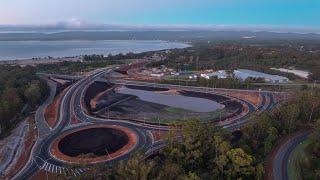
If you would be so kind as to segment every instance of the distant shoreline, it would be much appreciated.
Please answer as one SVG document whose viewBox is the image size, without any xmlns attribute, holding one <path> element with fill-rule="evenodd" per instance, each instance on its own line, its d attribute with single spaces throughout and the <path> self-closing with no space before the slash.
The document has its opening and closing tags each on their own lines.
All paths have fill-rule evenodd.
<svg viewBox="0 0 320 180">
<path fill-rule="evenodd" d="M 190 44 L 179 42 L 158 41 L 123 40 L 111 40 L 89 41 L 72 41 L 66 40 L 64 41 L 28 41 L 0 42 L 0 64 L 34 65 L 39 64 L 55 63 L 65 61 L 82 61 L 83 55 L 102 54 L 107 57 L 110 54 L 115 55 L 120 53 L 125 54 L 132 52 L 133 53 L 138 53 L 154 51 L 166 50 L 178 48 L 186 48 L 191 46 Z"/>
<path fill-rule="evenodd" d="M 40 64 L 52 64 L 66 61 L 71 62 L 82 62 L 82 60 L 83 60 L 81 56 L 77 56 L 73 57 L 65 57 L 49 58 L 41 58 L 25 59 L 9 60 L 5 60 L 1 61 L 0 59 L 0 65 L 11 65 L 28 66 L 26 65 L 34 66 Z"/>
</svg>

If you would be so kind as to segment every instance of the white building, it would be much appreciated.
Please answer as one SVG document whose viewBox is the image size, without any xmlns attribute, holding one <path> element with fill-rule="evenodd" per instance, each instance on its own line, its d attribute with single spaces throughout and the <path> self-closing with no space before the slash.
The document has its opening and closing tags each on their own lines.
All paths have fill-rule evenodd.
<svg viewBox="0 0 320 180">
<path fill-rule="evenodd" d="M 193 74 L 194 75 L 189 75 L 189 79 L 197 79 L 199 77 L 197 75 Z"/>
<path fill-rule="evenodd" d="M 175 76 L 179 76 L 180 74 L 181 73 L 177 72 L 172 71 L 171 73 L 170 71 L 170 75 Z"/>
<path fill-rule="evenodd" d="M 236 78 L 244 81 L 245 80 L 248 78 L 261 78 L 265 80 L 266 82 L 273 83 L 285 83 L 289 82 L 289 79 L 285 77 L 277 75 L 272 75 L 260 72 L 244 69 L 237 69 L 239 70 L 234 70 L 234 75 Z"/>
<path fill-rule="evenodd" d="M 151 77 L 155 77 L 160 78 L 164 76 L 164 73 L 151 73 L 150 75 Z"/>
<path fill-rule="evenodd" d="M 209 79 L 212 77 L 217 77 L 219 79 L 226 79 L 228 76 L 225 70 L 220 70 L 215 72 L 209 73 L 203 73 L 199 75 L 204 78 Z"/>
</svg>

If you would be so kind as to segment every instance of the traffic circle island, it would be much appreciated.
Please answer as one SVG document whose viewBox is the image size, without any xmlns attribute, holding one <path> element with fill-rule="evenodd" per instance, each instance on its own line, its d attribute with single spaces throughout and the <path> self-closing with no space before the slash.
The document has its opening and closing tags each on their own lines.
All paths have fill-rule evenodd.
<svg viewBox="0 0 320 180">
<path fill-rule="evenodd" d="M 55 140 L 53 142 L 50 148 L 50 152 L 53 157 L 59 160 L 67 163 L 80 164 L 90 164 L 106 162 L 117 158 L 127 154 L 136 146 L 138 139 L 137 135 L 129 129 L 121 126 L 106 125 L 100 124 L 102 125 L 92 125 L 71 130 L 65 132 Z"/>
</svg>

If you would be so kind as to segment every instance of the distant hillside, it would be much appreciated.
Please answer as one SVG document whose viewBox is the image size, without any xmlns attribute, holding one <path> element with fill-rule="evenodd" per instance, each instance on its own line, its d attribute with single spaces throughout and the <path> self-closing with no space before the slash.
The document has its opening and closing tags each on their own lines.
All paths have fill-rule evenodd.
<svg viewBox="0 0 320 180">
<path fill-rule="evenodd" d="M 207 40 L 320 40 L 320 34 L 308 34 L 286 33 L 262 32 L 236 31 L 98 31 L 94 32 L 82 31 L 66 31 L 68 32 L 46 33 L 0 33 L 0 41 L 21 41 L 38 40 L 42 41 L 47 40 L 110 40 L 165 40 L 175 41 L 173 40 L 182 41 Z"/>
</svg>

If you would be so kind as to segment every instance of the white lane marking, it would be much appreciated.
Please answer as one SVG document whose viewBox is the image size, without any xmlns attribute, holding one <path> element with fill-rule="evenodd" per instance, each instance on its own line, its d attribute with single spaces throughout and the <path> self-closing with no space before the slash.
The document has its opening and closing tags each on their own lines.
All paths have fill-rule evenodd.
<svg viewBox="0 0 320 180">
<path fill-rule="evenodd" d="M 43 169 L 47 166 L 47 162 L 46 161 L 40 169 Z"/>
<path fill-rule="evenodd" d="M 69 176 L 71 174 L 68 168 L 66 168 L 66 172 Z"/>
<path fill-rule="evenodd" d="M 52 166 L 51 171 L 53 174 L 54 172 L 54 167 L 55 167 L 52 163 L 51 168 Z"/>
<path fill-rule="evenodd" d="M 49 163 L 46 162 L 45 170 L 47 171 L 49 167 Z"/>
<path fill-rule="evenodd" d="M 73 173 L 76 178 L 77 176 L 77 174 L 72 170 Z"/>
<path fill-rule="evenodd" d="M 79 169 L 75 169 L 75 171 L 78 175 L 82 175 L 81 174 L 78 170 Z"/>
<path fill-rule="evenodd" d="M 51 164 L 48 165 L 48 170 L 47 171 L 51 172 Z"/>
</svg>

